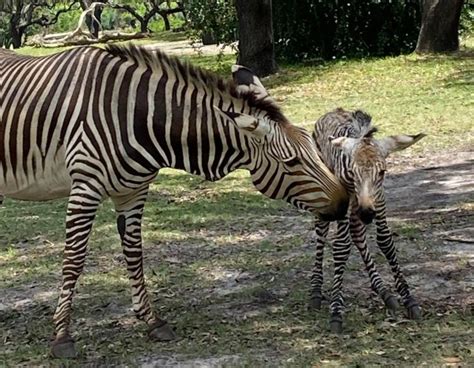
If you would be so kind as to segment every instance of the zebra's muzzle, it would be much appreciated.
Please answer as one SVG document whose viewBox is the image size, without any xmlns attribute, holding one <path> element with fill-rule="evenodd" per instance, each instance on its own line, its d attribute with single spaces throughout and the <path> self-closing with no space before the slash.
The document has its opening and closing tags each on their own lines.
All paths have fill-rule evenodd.
<svg viewBox="0 0 474 368">
<path fill-rule="evenodd" d="M 374 209 L 370 208 L 359 208 L 356 212 L 357 215 L 363 223 L 367 225 L 371 223 L 374 220 L 375 216 L 376 213 Z"/>
</svg>

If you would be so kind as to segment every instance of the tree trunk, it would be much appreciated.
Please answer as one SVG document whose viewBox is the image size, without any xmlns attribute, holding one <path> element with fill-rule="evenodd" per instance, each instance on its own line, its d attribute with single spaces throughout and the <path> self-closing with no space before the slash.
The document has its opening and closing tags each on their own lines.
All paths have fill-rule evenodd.
<svg viewBox="0 0 474 368">
<path fill-rule="evenodd" d="M 277 69 L 275 58 L 273 39 L 272 10 L 272 0 L 236 0 L 237 15 L 239 22 L 239 52 L 238 63 L 251 69 L 260 77 L 274 73 Z"/>
<path fill-rule="evenodd" d="M 430 53 L 449 52 L 458 50 L 459 44 L 458 32 L 461 12 L 463 4 L 463 0 L 421 0 L 422 12 L 422 18 L 421 27 L 417 43 L 416 53 Z"/>
<path fill-rule="evenodd" d="M 92 36 L 97 39 L 99 35 L 99 32 L 101 25 L 100 23 L 97 23 L 97 21 L 90 16 L 88 15 L 86 19 L 86 23 Z M 102 7 L 96 7 L 94 10 L 94 17 L 100 22 L 101 22 Z"/>
<path fill-rule="evenodd" d="M 86 18 L 86 24 L 89 30 L 89 31 L 94 38 L 98 38 L 99 31 L 102 24 L 98 24 L 92 17 L 88 15 Z M 81 7 L 83 10 L 87 10 L 94 1 L 99 2 L 105 3 L 107 1 L 101 0 L 81 0 L 80 3 Z M 94 11 L 94 15 L 99 22 L 101 22 L 101 15 L 103 10 L 102 7 L 96 7 Z"/>
<path fill-rule="evenodd" d="M 143 20 L 139 20 L 140 24 L 140 32 L 143 33 L 148 33 L 148 21 L 144 19 Z"/>
<path fill-rule="evenodd" d="M 168 16 L 165 12 L 164 14 L 160 14 L 162 17 L 164 21 L 165 30 L 168 31 L 171 29 L 170 24 L 168 17 Z"/>
<path fill-rule="evenodd" d="M 14 49 L 17 49 L 21 47 L 22 45 L 22 41 L 23 33 L 22 29 L 18 29 L 15 25 L 11 25 L 10 28 L 11 43 Z"/>
</svg>

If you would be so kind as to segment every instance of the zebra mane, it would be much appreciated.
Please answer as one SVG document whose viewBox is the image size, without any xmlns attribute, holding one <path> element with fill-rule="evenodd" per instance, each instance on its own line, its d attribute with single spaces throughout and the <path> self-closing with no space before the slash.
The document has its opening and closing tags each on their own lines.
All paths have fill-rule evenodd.
<svg viewBox="0 0 474 368">
<path fill-rule="evenodd" d="M 372 136 L 378 131 L 377 127 L 371 125 L 372 123 L 372 117 L 368 114 L 365 112 L 361 110 L 357 110 L 352 113 L 352 114 L 359 126 L 360 127 L 361 137 L 370 139 L 374 137 Z"/>
<path fill-rule="evenodd" d="M 217 74 L 198 67 L 194 66 L 188 62 L 179 60 L 176 56 L 170 56 L 160 50 L 148 50 L 143 47 L 130 44 L 128 45 L 106 45 L 105 50 L 111 54 L 111 55 L 143 65 L 152 71 L 165 67 L 180 76 L 186 81 L 191 81 L 199 85 L 207 88 L 211 87 L 228 94 L 232 97 L 245 99 L 249 107 L 264 111 L 271 120 L 287 125 L 288 121 L 277 104 L 270 98 L 261 98 L 252 91 L 245 91 L 239 90 L 233 80 L 221 78 Z"/>
</svg>

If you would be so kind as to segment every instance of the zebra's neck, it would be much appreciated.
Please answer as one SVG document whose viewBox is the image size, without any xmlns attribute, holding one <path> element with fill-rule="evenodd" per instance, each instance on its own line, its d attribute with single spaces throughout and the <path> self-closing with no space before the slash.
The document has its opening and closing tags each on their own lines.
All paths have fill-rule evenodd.
<svg viewBox="0 0 474 368">
<path fill-rule="evenodd" d="M 245 111 L 244 101 L 211 87 L 205 87 L 189 80 L 185 80 L 177 73 L 165 69 L 152 72 L 138 70 L 130 85 L 129 99 L 136 95 L 135 101 L 128 100 L 130 118 L 133 122 L 135 138 L 139 146 L 144 147 L 148 155 L 148 164 L 156 168 L 167 167 L 180 169 L 212 181 L 218 180 L 238 168 L 247 168 L 251 163 L 251 158 L 254 147 L 247 136 L 240 131 L 233 123 L 224 119 L 216 111 L 216 106 L 224 110 Z M 146 89 L 147 93 L 142 92 Z"/>
</svg>

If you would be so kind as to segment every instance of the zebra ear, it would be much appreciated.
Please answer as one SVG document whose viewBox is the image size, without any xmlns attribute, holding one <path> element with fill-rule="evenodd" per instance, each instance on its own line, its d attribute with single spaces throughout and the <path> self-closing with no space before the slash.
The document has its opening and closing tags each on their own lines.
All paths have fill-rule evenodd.
<svg viewBox="0 0 474 368">
<path fill-rule="evenodd" d="M 427 135 L 423 133 L 415 135 L 399 135 L 386 137 L 382 139 L 376 141 L 383 153 L 387 156 L 393 152 L 403 150 L 409 147 L 417 142 Z"/>
<path fill-rule="evenodd" d="M 358 139 L 347 137 L 341 137 L 335 138 L 331 136 L 330 135 L 329 139 L 332 145 L 344 151 L 346 154 L 351 155 L 354 148 L 358 141 Z"/>
<path fill-rule="evenodd" d="M 257 76 L 249 69 L 243 66 L 239 65 L 233 65 L 231 71 L 232 69 L 232 75 L 234 82 L 238 85 L 237 90 L 244 92 L 250 91 L 254 93 L 257 97 L 262 99 L 268 97 L 269 95 L 265 88 Z"/>
<path fill-rule="evenodd" d="M 239 113 L 228 111 L 224 111 L 215 105 L 214 108 L 218 113 L 222 117 L 226 120 L 230 120 L 237 126 L 239 130 L 243 130 L 248 133 L 250 133 L 257 138 L 261 138 L 270 133 L 270 124 L 266 121 L 247 114 Z"/>
</svg>

